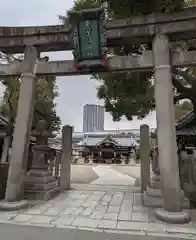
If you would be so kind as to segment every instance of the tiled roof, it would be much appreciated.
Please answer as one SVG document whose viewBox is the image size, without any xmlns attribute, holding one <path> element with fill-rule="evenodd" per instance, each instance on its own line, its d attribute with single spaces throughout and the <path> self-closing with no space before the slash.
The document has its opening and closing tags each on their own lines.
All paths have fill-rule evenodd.
<svg viewBox="0 0 196 240">
<path fill-rule="evenodd" d="M 196 135 L 196 119 L 195 115 L 193 111 L 189 111 L 188 113 L 184 115 L 181 119 L 176 122 L 176 135 Z M 157 128 L 155 131 L 151 133 L 151 136 L 154 137 L 156 136 Z"/>
<path fill-rule="evenodd" d="M 97 137 L 93 136 L 85 138 L 77 144 L 79 145 L 92 146 L 100 145 L 102 143 L 107 142 L 111 142 L 119 146 L 134 146 L 138 145 L 137 141 L 134 139 L 129 137 L 125 137 L 119 136 L 121 137 L 114 136 L 116 137 L 110 136 L 109 135 L 104 138 L 103 136 L 102 138 L 98 136 Z"/>
<path fill-rule="evenodd" d="M 189 111 L 186 115 L 184 115 L 181 119 L 176 122 L 176 127 L 177 131 L 179 128 L 179 130 L 185 127 L 186 127 L 186 125 L 195 120 L 196 120 L 195 115 L 193 111 Z"/>
<path fill-rule="evenodd" d="M 193 127 L 181 129 L 182 130 L 177 130 L 176 133 L 177 136 L 182 135 L 192 136 L 190 135 L 195 136 L 196 134 L 196 126 L 193 126 Z"/>
<path fill-rule="evenodd" d="M 8 120 L 2 116 L 0 114 L 0 125 L 3 126 L 1 125 L 6 126 L 8 124 Z"/>
</svg>

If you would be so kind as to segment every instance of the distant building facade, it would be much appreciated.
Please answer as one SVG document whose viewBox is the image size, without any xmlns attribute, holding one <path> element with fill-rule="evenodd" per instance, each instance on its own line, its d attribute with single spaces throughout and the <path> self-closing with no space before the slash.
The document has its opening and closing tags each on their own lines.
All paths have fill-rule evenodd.
<svg viewBox="0 0 196 240">
<path fill-rule="evenodd" d="M 122 157 L 126 157 L 128 161 L 128 158 L 134 150 L 138 144 L 136 140 L 129 134 L 128 135 L 120 134 L 111 135 L 109 134 L 105 136 L 105 134 L 98 134 L 100 135 L 92 134 L 87 134 L 89 135 L 85 135 L 83 139 L 77 144 L 78 148 L 80 145 L 81 149 L 77 148 L 77 149 L 80 153 L 79 155 L 84 157 L 86 163 L 88 157 L 92 158 L 93 163 L 121 163 L 121 161 Z"/>
<path fill-rule="evenodd" d="M 90 104 L 86 104 L 84 107 L 83 112 L 83 132 L 99 132 L 104 131 L 104 107 L 99 105 Z"/>
</svg>

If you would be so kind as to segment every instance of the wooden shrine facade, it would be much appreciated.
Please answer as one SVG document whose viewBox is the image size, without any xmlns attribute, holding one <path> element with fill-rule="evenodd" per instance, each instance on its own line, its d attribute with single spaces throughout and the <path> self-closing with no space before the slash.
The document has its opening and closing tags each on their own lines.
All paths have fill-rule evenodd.
<svg viewBox="0 0 196 240">
<path fill-rule="evenodd" d="M 88 137 L 88 138 L 83 140 L 83 147 L 81 151 L 83 157 L 91 157 L 94 163 L 121 163 L 122 158 L 128 159 L 131 154 L 134 150 L 137 144 L 137 142 L 129 136 L 116 135 L 116 136 L 109 135 L 105 137 L 104 137 L 93 135 L 89 136 Z"/>
</svg>

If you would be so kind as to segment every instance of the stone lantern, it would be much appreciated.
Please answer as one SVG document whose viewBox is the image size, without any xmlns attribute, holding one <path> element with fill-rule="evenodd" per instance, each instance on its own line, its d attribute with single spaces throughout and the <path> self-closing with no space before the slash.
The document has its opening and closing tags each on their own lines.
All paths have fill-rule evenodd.
<svg viewBox="0 0 196 240">
<path fill-rule="evenodd" d="M 53 171 L 49 170 L 49 165 L 48 163 L 49 159 L 53 157 L 53 152 L 54 150 L 48 146 L 48 138 L 54 137 L 54 135 L 50 132 L 46 130 L 46 124 L 45 120 L 40 120 L 37 129 L 32 132 L 32 136 L 36 138 L 36 142 L 35 146 L 32 147 L 33 155 L 33 159 L 32 166 L 27 175 L 25 182 L 25 193 L 28 199 L 48 200 L 50 198 L 60 191 L 58 184 L 54 176 L 53 175 Z"/>
<path fill-rule="evenodd" d="M 36 145 L 32 147 L 33 155 L 33 160 L 32 169 L 47 170 L 48 168 L 48 160 L 51 155 L 53 151 L 48 145 L 48 138 L 56 137 L 50 132 L 45 130 L 45 126 L 46 124 L 45 120 L 41 120 L 40 119 L 38 128 L 32 132 L 31 136 L 36 138 Z"/>
</svg>

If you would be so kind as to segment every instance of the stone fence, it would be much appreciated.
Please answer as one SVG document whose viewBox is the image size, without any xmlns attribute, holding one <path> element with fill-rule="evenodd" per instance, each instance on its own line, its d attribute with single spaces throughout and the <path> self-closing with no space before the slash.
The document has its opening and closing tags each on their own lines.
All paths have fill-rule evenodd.
<svg viewBox="0 0 196 240">
<path fill-rule="evenodd" d="M 194 149 L 188 149 L 186 150 L 182 150 L 178 152 L 179 165 L 180 179 L 181 188 L 184 190 L 185 194 L 188 198 L 189 199 L 191 204 L 195 206 L 196 206 L 196 150 Z"/>
</svg>

